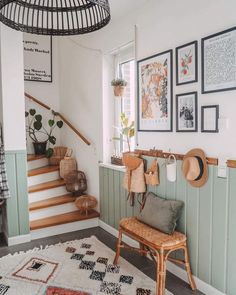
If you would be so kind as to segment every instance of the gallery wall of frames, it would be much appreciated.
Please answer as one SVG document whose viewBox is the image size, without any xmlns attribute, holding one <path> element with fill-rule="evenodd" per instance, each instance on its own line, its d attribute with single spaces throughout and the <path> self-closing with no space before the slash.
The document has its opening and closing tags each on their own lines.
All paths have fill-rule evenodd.
<svg viewBox="0 0 236 295">
<path fill-rule="evenodd" d="M 143 59 L 137 62 L 138 84 L 138 131 L 143 132 L 171 132 L 175 130 L 177 132 L 188 132 L 219 133 L 220 105 L 199 105 L 198 101 L 200 96 L 204 96 L 209 93 L 236 90 L 236 27 L 228 29 L 203 38 L 200 40 L 195 40 L 176 48 L 174 54 L 174 50 L 170 49 L 165 51 Z M 197 84 L 199 80 L 201 84 L 201 94 L 196 91 L 181 93 L 181 85 L 193 83 Z M 176 94 L 174 99 L 173 95 L 173 76 L 176 75 Z M 175 55 L 176 70 L 173 74 L 173 68 L 174 56 Z M 198 69 L 198 61 L 201 57 L 201 70 Z M 176 115 L 176 122 L 173 122 L 173 115 L 174 111 Z M 176 99 L 175 108 L 177 109 L 173 110 L 173 100 Z M 199 121 L 201 127 L 199 131 Z"/>
</svg>

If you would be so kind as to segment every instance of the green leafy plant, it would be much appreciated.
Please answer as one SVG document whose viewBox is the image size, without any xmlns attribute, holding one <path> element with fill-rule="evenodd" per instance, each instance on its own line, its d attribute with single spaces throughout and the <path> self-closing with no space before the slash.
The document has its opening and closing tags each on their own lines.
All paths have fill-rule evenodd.
<svg viewBox="0 0 236 295">
<path fill-rule="evenodd" d="M 52 111 L 52 118 L 48 120 L 48 128 L 46 129 L 43 125 L 43 118 L 41 114 L 37 114 L 36 110 L 34 109 L 30 109 L 30 110 L 25 112 L 25 117 L 27 118 L 26 131 L 31 139 L 33 140 L 31 141 L 38 143 L 43 141 L 38 138 L 39 134 L 43 134 L 45 139 L 43 142 L 49 143 L 49 147 L 46 151 L 46 155 L 48 158 L 52 156 L 53 152 L 53 148 L 50 148 L 50 144 L 55 145 L 56 143 L 56 138 L 53 134 L 53 132 L 56 127 L 58 128 L 62 128 L 63 126 L 63 121 L 59 120 L 55 120 L 58 114 L 56 112 Z"/>
<path fill-rule="evenodd" d="M 115 79 L 114 78 L 111 82 L 111 85 L 114 86 L 123 86 L 123 87 L 127 86 L 127 81 L 123 79 L 119 78 Z"/>
<path fill-rule="evenodd" d="M 120 137 L 113 137 L 113 140 L 117 140 L 119 141 L 121 140 L 127 143 L 129 152 L 130 152 L 130 139 L 135 136 L 135 129 L 134 122 L 133 120 L 130 124 L 129 119 L 123 112 L 122 112 L 120 116 L 121 122 L 121 127 L 115 127 L 119 132 L 122 136 Z"/>
</svg>

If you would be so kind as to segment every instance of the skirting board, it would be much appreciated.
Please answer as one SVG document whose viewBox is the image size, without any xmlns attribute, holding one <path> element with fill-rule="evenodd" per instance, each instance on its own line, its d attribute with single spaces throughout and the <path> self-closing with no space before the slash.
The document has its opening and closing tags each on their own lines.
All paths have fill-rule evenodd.
<svg viewBox="0 0 236 295">
<path fill-rule="evenodd" d="M 31 236 L 30 234 L 17 236 L 13 237 L 8 237 L 7 233 L 4 231 L 3 230 L 4 237 L 6 241 L 8 246 L 12 246 L 20 244 L 26 243 L 31 241 Z"/>
<path fill-rule="evenodd" d="M 197 289 L 207 295 L 226 295 L 198 278 L 195 275 L 194 277 L 197 287 Z M 186 274 L 185 270 L 182 269 L 173 263 L 168 261 L 167 264 L 167 270 L 184 281 L 188 283 L 187 275 Z M 100 220 L 99 221 L 99 226 L 103 229 L 111 234 L 116 237 L 118 236 L 118 230 L 117 230 L 104 222 Z M 123 240 L 124 242 L 133 247 L 139 247 L 139 243 L 124 235 Z"/>
<path fill-rule="evenodd" d="M 99 226 L 99 219 L 97 218 L 92 218 L 94 219 L 90 219 L 82 221 L 73 222 L 65 224 L 54 226 L 36 230 L 31 231 L 31 239 L 33 240 L 42 238 L 49 237 L 61 234 L 77 231 Z"/>
</svg>

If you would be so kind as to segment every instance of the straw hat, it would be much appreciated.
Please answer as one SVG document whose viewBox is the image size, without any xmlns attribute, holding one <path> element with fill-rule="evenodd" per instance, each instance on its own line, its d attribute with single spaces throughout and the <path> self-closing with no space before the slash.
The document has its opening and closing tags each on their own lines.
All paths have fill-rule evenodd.
<svg viewBox="0 0 236 295">
<path fill-rule="evenodd" d="M 183 159 L 182 168 L 183 175 L 184 175 L 186 179 L 192 186 L 197 187 L 201 187 L 207 182 L 208 176 L 208 169 L 207 160 L 204 151 L 200 149 L 193 149 L 186 154 Z"/>
</svg>

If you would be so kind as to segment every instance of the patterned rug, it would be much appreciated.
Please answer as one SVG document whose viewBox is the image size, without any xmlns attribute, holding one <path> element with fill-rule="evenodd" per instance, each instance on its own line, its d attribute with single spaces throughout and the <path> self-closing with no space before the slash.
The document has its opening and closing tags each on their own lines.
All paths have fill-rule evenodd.
<svg viewBox="0 0 236 295">
<path fill-rule="evenodd" d="M 121 257 L 120 257 L 118 267 L 112 264 L 115 253 L 109 248 L 102 243 L 95 237 L 91 237 L 86 239 L 73 241 L 48 247 L 45 249 L 36 249 L 23 253 L 6 256 L 0 259 L 0 295 L 98 295 L 103 294 L 126 295 L 150 295 L 155 294 L 155 282 L 141 272 Z M 166 291 L 166 295 L 174 295 L 167 291 Z"/>
</svg>

